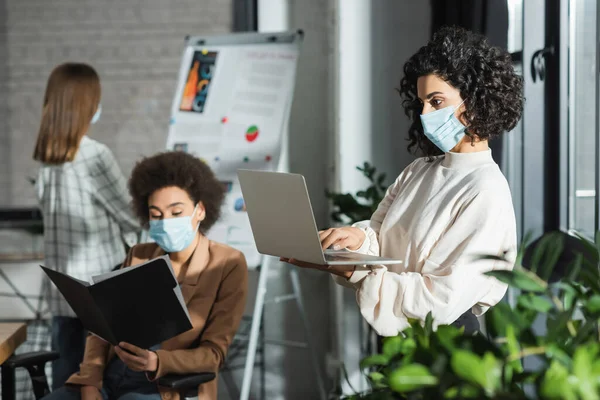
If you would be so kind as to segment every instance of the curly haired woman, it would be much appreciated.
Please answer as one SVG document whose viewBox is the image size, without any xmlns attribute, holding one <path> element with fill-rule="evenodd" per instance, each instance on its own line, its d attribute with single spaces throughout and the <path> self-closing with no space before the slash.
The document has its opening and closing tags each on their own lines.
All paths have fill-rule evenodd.
<svg viewBox="0 0 600 400">
<path fill-rule="evenodd" d="M 417 159 L 406 168 L 388 190 L 385 197 L 370 220 L 347 227 L 330 229 L 320 233 L 323 248 L 344 249 L 403 260 L 401 264 L 375 268 L 371 271 L 354 271 L 308 264 L 294 260 L 285 260 L 302 267 L 322 269 L 334 274 L 337 282 L 357 290 L 357 301 L 363 316 L 381 336 L 394 336 L 408 327 L 408 318 L 424 320 L 430 311 L 436 324 L 455 324 L 470 332 L 479 328 L 476 317 L 499 302 L 505 294 L 507 286 L 483 274 L 488 270 L 511 267 L 501 262 L 476 260 L 479 255 L 506 253 L 510 258 L 516 249 L 516 223 L 509 185 L 493 158 L 487 141 L 514 128 L 521 117 L 523 103 L 522 80 L 514 71 L 509 54 L 503 50 L 490 46 L 484 37 L 455 27 L 439 30 L 427 45 L 423 47 L 406 62 L 399 91 L 405 112 L 412 122 L 409 132 L 409 150 L 418 151 L 425 157 Z"/>
<path fill-rule="evenodd" d="M 83 361 L 78 372 L 67 381 L 67 386 L 53 392 L 45 399 L 50 400 L 80 399 L 85 400 L 117 399 L 122 400 L 152 400 L 179 399 L 178 394 L 172 390 L 158 386 L 157 380 L 168 373 L 181 375 L 205 372 L 218 372 L 224 361 L 228 348 L 239 325 L 244 311 L 247 289 L 247 266 L 243 254 L 225 245 L 210 241 L 204 235 L 219 218 L 224 189 L 207 165 L 197 158 L 182 152 L 166 152 L 144 159 L 135 166 L 129 182 L 129 189 L 138 218 L 143 225 L 149 225 L 150 236 L 156 242 L 137 245 L 132 248 L 122 267 L 130 267 L 168 253 L 192 321 L 193 329 L 147 350 L 125 343 L 113 346 L 93 334 L 88 336 Z M 199 400 L 217 400 L 217 379 L 199 386 L 198 395 Z"/>
</svg>

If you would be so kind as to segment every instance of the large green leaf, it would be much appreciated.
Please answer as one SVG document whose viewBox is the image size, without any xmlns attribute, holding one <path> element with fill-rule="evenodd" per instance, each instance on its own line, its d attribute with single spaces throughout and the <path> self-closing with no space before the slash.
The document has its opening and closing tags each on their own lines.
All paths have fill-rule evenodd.
<svg viewBox="0 0 600 400">
<path fill-rule="evenodd" d="M 597 345 L 582 346 L 576 349 L 573 359 L 573 373 L 578 379 L 577 384 L 577 388 L 581 398 L 584 400 L 600 400 L 600 395 L 597 388 L 599 383 L 598 377 L 592 375 L 593 367 L 593 362 L 597 354 Z"/>
<path fill-rule="evenodd" d="M 576 232 L 575 231 L 575 236 L 578 237 L 582 244 L 585 249 L 585 254 L 583 266 L 583 271 L 586 271 L 590 277 L 595 277 L 597 282 L 600 277 L 600 273 L 598 264 L 600 260 L 600 249 L 599 244 L 600 236 L 600 232 L 597 232 L 595 237 L 596 241 L 595 243 L 588 240 L 588 239 Z"/>
<path fill-rule="evenodd" d="M 528 328 L 530 324 L 528 322 L 521 313 L 511 308 L 507 302 L 500 302 L 486 313 L 486 329 L 489 325 L 489 329 L 494 337 L 502 337 L 506 335 L 506 328 L 509 324 L 513 325 L 517 334 Z"/>
<path fill-rule="evenodd" d="M 564 246 L 564 237 L 562 232 L 552 232 L 546 236 L 547 240 L 544 247 L 541 249 L 543 257 L 542 256 L 541 264 L 537 266 L 538 268 L 537 273 L 540 278 L 547 281 L 550 277 L 555 267 L 558 260 L 563 252 Z"/>
<path fill-rule="evenodd" d="M 360 368 L 363 369 L 375 366 L 384 366 L 388 364 L 390 359 L 389 357 L 383 354 L 376 354 L 367 357 L 363 359 L 360 363 Z"/>
<path fill-rule="evenodd" d="M 575 260 L 572 264 L 567 275 L 566 279 L 567 283 L 569 281 L 577 281 L 577 280 L 582 269 L 583 263 L 583 256 L 582 254 L 578 254 L 575 256 Z"/>
<path fill-rule="evenodd" d="M 439 325 L 435 334 L 440 344 L 449 351 L 452 352 L 456 347 L 455 339 L 463 334 L 460 329 L 450 325 Z"/>
<path fill-rule="evenodd" d="M 390 358 L 394 357 L 401 352 L 401 348 L 403 339 L 399 335 L 394 337 L 387 337 L 383 339 L 383 344 L 382 348 L 383 354 Z"/>
<path fill-rule="evenodd" d="M 597 358 L 594 362 L 592 368 L 592 375 L 598 377 L 600 377 L 600 358 Z"/>
<path fill-rule="evenodd" d="M 560 290 L 566 292 L 572 292 L 576 295 L 578 296 L 583 294 L 586 292 L 582 288 L 580 284 L 576 282 L 566 282 L 560 281 L 562 282 L 557 282 L 552 284 L 552 287 Z"/>
<path fill-rule="evenodd" d="M 529 267 L 532 272 L 538 273 L 541 278 L 547 280 L 550 276 L 563 249 L 564 245 L 564 238 L 562 232 L 552 232 L 543 236 L 534 247 Z"/>
<path fill-rule="evenodd" d="M 487 272 L 486 275 L 494 277 L 499 280 L 510 285 L 511 286 L 522 290 L 534 292 L 544 292 L 547 288 L 547 284 L 533 273 L 523 269 L 515 269 L 511 271 L 507 270 L 496 270 Z"/>
<path fill-rule="evenodd" d="M 593 294 L 586 302 L 585 300 L 584 306 L 586 310 L 587 311 L 593 314 L 599 312 L 600 312 L 600 294 Z"/>
<path fill-rule="evenodd" d="M 519 373 L 523 372 L 523 368 L 521 360 L 517 356 L 520 351 L 520 346 L 517 339 L 513 325 L 508 325 L 506 331 L 506 336 L 508 352 L 510 357 L 515 359 L 511 362 L 509 364 L 513 371 L 515 371 Z"/>
<path fill-rule="evenodd" d="M 546 353 L 547 357 L 554 361 L 561 363 L 565 367 L 570 369 L 572 365 L 572 358 L 562 349 L 555 343 L 551 343 L 546 346 Z"/>
<path fill-rule="evenodd" d="M 596 320 L 592 319 L 588 319 L 583 321 L 580 325 L 577 330 L 577 334 L 572 341 L 571 346 L 578 346 L 591 340 L 597 340 L 598 334 L 597 328 L 598 326 Z"/>
<path fill-rule="evenodd" d="M 430 336 L 433 332 L 433 318 L 432 313 L 433 312 L 429 311 L 426 316 L 426 317 L 424 325 L 425 334 L 428 336 Z"/>
<path fill-rule="evenodd" d="M 546 324 L 548 331 L 547 336 L 547 340 L 551 341 L 559 339 L 562 335 L 566 335 L 568 331 L 567 328 L 567 323 L 573 319 L 574 306 L 571 308 L 559 313 L 555 316 L 548 315 L 547 319 Z"/>
<path fill-rule="evenodd" d="M 598 241 L 600 237 L 600 231 L 595 234 L 596 243 L 589 240 L 584 236 L 577 232 L 574 232 L 574 236 L 578 238 L 586 249 L 586 254 L 591 257 L 598 261 L 598 257 L 600 253 L 600 249 L 598 246 Z"/>
<path fill-rule="evenodd" d="M 490 395 L 496 392 L 500 388 L 501 384 L 501 363 L 496 359 L 492 353 L 486 352 L 483 357 L 481 365 L 485 372 L 485 383 L 483 386 L 486 392 Z"/>
<path fill-rule="evenodd" d="M 576 337 L 571 340 L 570 346 L 573 348 L 578 346 L 591 340 L 597 340 L 597 325 L 595 321 L 590 319 L 585 320 L 573 321 L 577 326 Z"/>
<path fill-rule="evenodd" d="M 471 385 L 465 384 L 460 385 L 452 387 L 446 390 L 444 394 L 444 399 L 474 399 L 481 398 L 481 392 L 478 388 Z"/>
<path fill-rule="evenodd" d="M 600 278 L 599 278 L 597 273 L 592 270 L 587 270 L 585 269 L 581 271 L 580 276 L 581 282 L 592 290 L 600 293 Z"/>
<path fill-rule="evenodd" d="M 519 244 L 517 253 L 514 264 L 516 268 L 522 268 L 522 261 L 524 257 L 527 246 L 531 243 L 531 239 L 533 236 L 532 232 L 527 232 L 524 236 L 520 244 Z"/>
<path fill-rule="evenodd" d="M 390 373 L 388 380 L 389 387 L 394 391 L 400 393 L 404 393 L 416 390 L 424 387 L 436 385 L 438 383 L 438 379 L 430 373 L 426 366 L 415 364 L 406 365 L 396 369 Z"/>
<path fill-rule="evenodd" d="M 519 296 L 518 299 L 518 304 L 526 309 L 533 310 L 542 313 L 546 313 L 554 307 L 554 305 L 547 297 L 543 296 L 536 296 L 531 293 L 527 293 Z"/>
<path fill-rule="evenodd" d="M 452 354 L 451 363 L 452 368 L 455 374 L 468 382 L 473 383 L 481 387 L 485 387 L 486 383 L 486 372 L 481 359 L 476 354 L 463 350 L 457 350 Z"/>
<path fill-rule="evenodd" d="M 574 290 L 572 291 L 564 291 L 562 296 L 563 302 L 563 306 L 565 309 L 569 309 L 573 307 L 576 303 L 578 298 L 578 293 Z"/>
<path fill-rule="evenodd" d="M 541 398 L 548 399 L 577 400 L 577 395 L 573 386 L 569 380 L 569 372 L 565 367 L 556 361 L 553 361 L 544 375 L 540 389 Z"/>
<path fill-rule="evenodd" d="M 406 337 L 408 338 L 403 338 L 400 348 L 400 353 L 404 355 L 408 355 L 413 353 L 415 350 L 417 346 L 416 342 L 415 342 L 414 338 L 412 338 Z"/>
<path fill-rule="evenodd" d="M 413 352 L 416 347 L 415 339 L 408 337 L 405 338 L 400 336 L 395 337 L 388 337 L 384 339 L 382 349 L 384 355 L 390 359 L 400 354 L 406 355 Z"/>
<path fill-rule="evenodd" d="M 369 378 L 375 388 L 382 388 L 387 386 L 386 383 L 386 378 L 384 374 L 380 372 L 376 371 L 369 373 Z"/>
</svg>

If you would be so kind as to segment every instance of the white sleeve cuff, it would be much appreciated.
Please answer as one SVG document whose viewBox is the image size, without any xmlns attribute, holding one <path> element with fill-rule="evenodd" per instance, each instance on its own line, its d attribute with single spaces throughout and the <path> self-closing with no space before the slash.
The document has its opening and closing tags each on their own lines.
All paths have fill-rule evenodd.
<svg viewBox="0 0 600 400">
<path fill-rule="evenodd" d="M 363 279 L 368 275 L 370 271 L 366 270 L 355 270 L 352 275 L 348 278 L 331 274 L 334 281 L 341 286 L 353 289 L 358 289 Z"/>
<path fill-rule="evenodd" d="M 379 254 L 379 245 L 377 235 L 373 229 L 369 225 L 369 221 L 362 221 L 354 224 L 351 226 L 361 229 L 365 234 L 365 238 L 361 246 L 357 250 L 345 249 L 351 252 L 356 252 L 356 253 L 373 255 L 378 256 Z"/>
<path fill-rule="evenodd" d="M 346 281 L 352 285 L 355 285 L 361 282 L 370 272 L 371 271 L 363 270 L 355 270 L 351 276 Z"/>
</svg>

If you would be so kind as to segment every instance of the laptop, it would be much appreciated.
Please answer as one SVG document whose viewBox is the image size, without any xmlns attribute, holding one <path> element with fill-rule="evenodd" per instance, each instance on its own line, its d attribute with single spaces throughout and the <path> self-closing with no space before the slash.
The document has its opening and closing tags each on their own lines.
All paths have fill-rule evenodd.
<svg viewBox="0 0 600 400">
<path fill-rule="evenodd" d="M 319 236 L 304 177 L 298 174 L 245 170 L 238 170 L 238 175 L 251 228 L 258 251 L 262 254 L 302 261 L 320 265 L 343 266 L 353 267 L 358 266 L 393 264 L 402 264 L 399 260 L 361 254 L 345 250 L 322 250 Z"/>
</svg>

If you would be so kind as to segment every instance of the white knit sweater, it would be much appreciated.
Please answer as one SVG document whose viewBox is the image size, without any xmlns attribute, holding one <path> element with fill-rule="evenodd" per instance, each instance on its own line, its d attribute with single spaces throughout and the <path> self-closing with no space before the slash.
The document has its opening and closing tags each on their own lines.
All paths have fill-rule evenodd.
<svg viewBox="0 0 600 400">
<path fill-rule="evenodd" d="M 470 308 L 478 316 L 501 300 L 507 289 L 506 285 L 481 273 L 495 269 L 510 269 L 513 265 L 501 262 L 474 260 L 481 255 L 499 255 L 508 250 L 510 259 L 516 254 L 516 225 L 510 190 L 507 181 L 492 158 L 490 150 L 471 153 L 447 153 L 430 162 L 422 158 L 409 165 L 389 188 L 384 199 L 370 220 L 355 225 L 365 230 L 366 239 L 358 252 L 404 260 L 402 264 L 376 267 L 372 272 L 355 271 L 349 280 L 336 277 L 337 283 L 357 289 L 357 301 L 363 316 L 381 336 L 394 336 L 408 326 L 407 318 L 425 319 L 428 312 L 432 310 L 435 325 L 451 323 Z"/>
</svg>

